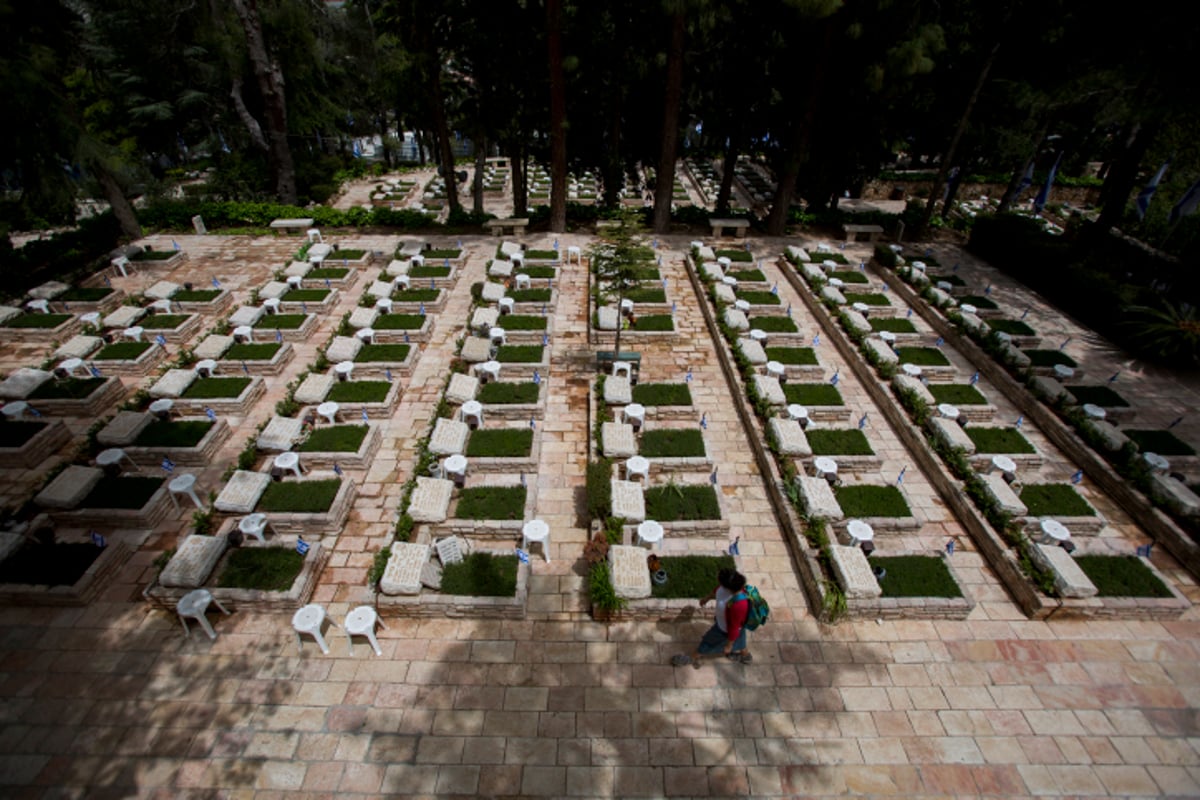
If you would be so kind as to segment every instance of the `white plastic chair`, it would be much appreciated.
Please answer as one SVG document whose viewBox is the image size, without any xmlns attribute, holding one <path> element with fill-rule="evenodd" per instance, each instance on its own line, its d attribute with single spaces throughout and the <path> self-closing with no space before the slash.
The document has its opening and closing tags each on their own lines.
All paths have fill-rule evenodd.
<svg viewBox="0 0 1200 800">
<path fill-rule="evenodd" d="M 176 609 L 186 634 L 190 639 L 190 633 L 187 623 L 188 618 L 194 619 L 213 641 L 218 636 L 206 616 L 208 605 L 213 604 L 225 615 L 232 613 L 227 609 L 206 589 L 196 589 L 184 595 L 177 603 Z"/>
<path fill-rule="evenodd" d="M 376 625 L 386 630 L 386 626 L 380 618 L 373 607 L 364 605 L 355 608 L 346 617 L 344 623 L 344 630 L 347 636 L 349 653 L 353 654 L 353 636 L 366 636 L 377 656 L 383 656 L 382 651 L 375 633 Z"/>
<path fill-rule="evenodd" d="M 325 609 L 319 604 L 313 603 L 305 606 L 296 611 L 292 619 L 292 625 L 296 635 L 298 646 L 302 650 L 302 635 L 309 635 L 313 637 L 324 654 L 329 655 L 329 648 L 323 636 L 322 627 L 326 617 Z M 329 623 L 334 627 L 340 627 L 330 618 Z"/>
</svg>

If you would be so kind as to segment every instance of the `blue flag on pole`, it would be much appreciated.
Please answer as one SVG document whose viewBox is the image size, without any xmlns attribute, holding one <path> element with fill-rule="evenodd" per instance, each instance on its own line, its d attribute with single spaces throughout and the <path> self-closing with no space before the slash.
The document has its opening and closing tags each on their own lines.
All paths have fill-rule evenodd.
<svg viewBox="0 0 1200 800">
<path fill-rule="evenodd" d="M 369 422 L 369 416 L 367 411 L 364 407 L 361 412 L 361 417 L 364 423 Z"/>
<path fill-rule="evenodd" d="M 343 471 L 341 467 L 335 461 L 333 465 L 333 470 L 337 476 L 343 476 Z"/>
<path fill-rule="evenodd" d="M 93 544 L 99 548 L 104 548 L 106 545 L 106 538 L 93 529 L 90 533 L 90 538 Z"/>
<path fill-rule="evenodd" d="M 706 413 L 702 413 L 702 417 L 700 421 L 700 426 L 701 424 L 702 429 L 707 429 L 708 425 L 707 424 L 707 417 Z"/>
<path fill-rule="evenodd" d="M 970 380 L 970 385 L 974 385 L 978 383 L 980 378 L 980 374 L 979 371 L 975 371 Z"/>
<path fill-rule="evenodd" d="M 717 485 L 718 479 L 718 468 L 715 466 L 710 476 L 710 483 L 713 485 Z"/>
<path fill-rule="evenodd" d="M 211 278 L 211 283 L 214 288 L 220 288 L 220 284 L 219 280 L 215 277 Z"/>
<path fill-rule="evenodd" d="M 1173 225 L 1181 218 L 1189 215 L 1195 211 L 1200 201 L 1200 180 L 1196 180 L 1189 188 L 1172 209 L 1169 215 L 1168 223 Z"/>
<path fill-rule="evenodd" d="M 241 367 L 245 375 L 249 375 L 250 373 L 247 365 L 244 360 L 241 363 Z"/>
<path fill-rule="evenodd" d="M 1051 189 L 1053 185 L 1058 167 L 1063 153 L 1060 151 L 1048 175 L 1045 183 L 1034 200 L 1033 207 L 1036 212 L 1041 212 L 1048 201 Z"/>
<path fill-rule="evenodd" d="M 689 383 L 693 381 L 693 374 L 691 369 L 689 368 L 685 376 L 685 381 Z"/>
<path fill-rule="evenodd" d="M 535 420 L 532 416 L 529 421 L 529 425 L 531 429 L 535 429 L 536 428 L 536 424 Z"/>
<path fill-rule="evenodd" d="M 860 430 L 865 429 L 866 425 L 867 425 L 868 415 L 867 413 L 864 413 L 860 419 L 858 423 L 858 427 Z"/>
<path fill-rule="evenodd" d="M 308 543 L 303 540 L 302 538 L 298 537 L 295 549 L 298 553 L 302 555 L 306 555 L 309 551 L 310 547 Z"/>
<path fill-rule="evenodd" d="M 521 563 L 526 564 L 530 564 L 530 557 L 528 553 L 524 550 L 520 548 L 516 548 L 515 552 L 518 559 Z"/>
<path fill-rule="evenodd" d="M 419 313 L 421 316 L 425 316 L 426 314 L 425 308 L 423 302 L 421 302 L 419 306 Z"/>
<path fill-rule="evenodd" d="M 392 372 L 391 372 L 390 368 L 385 368 L 385 377 L 388 382 L 392 382 L 393 378 Z"/>
<path fill-rule="evenodd" d="M 1153 197 L 1171 161 L 1167 159 L 1162 165 L 1146 186 L 1142 190 L 1138 195 L 1135 201 L 1135 212 L 1140 220 L 1144 218 Z"/>
<path fill-rule="evenodd" d="M 1023 423 L 1023 414 L 1016 419 L 1015 426 L 1017 428 L 1021 428 Z"/>
<path fill-rule="evenodd" d="M 812 341 L 812 346 L 819 346 L 820 342 L 820 338 L 819 334 L 814 334 Z"/>
<path fill-rule="evenodd" d="M 165 457 L 161 463 L 161 468 L 165 471 L 169 473 L 173 472 L 175 465 L 169 458 Z"/>
<path fill-rule="evenodd" d="M 740 556 L 740 536 L 737 536 L 730 544 L 727 552 L 731 556 Z"/>
<path fill-rule="evenodd" d="M 840 371 L 835 371 L 835 374 L 831 378 L 829 383 L 833 386 L 837 386 L 840 379 Z"/>
<path fill-rule="evenodd" d="M 282 343 L 283 337 L 280 329 L 277 328 L 275 332 L 275 341 L 278 343 Z"/>
<path fill-rule="evenodd" d="M 1014 193 L 1013 200 L 1015 201 L 1025 189 L 1032 185 L 1034 173 L 1034 165 L 1033 160 L 1031 160 Z"/>
<path fill-rule="evenodd" d="M 1083 471 L 1078 469 L 1071 477 L 1071 482 L 1074 484 L 1078 484 L 1082 482 L 1083 476 Z"/>
<path fill-rule="evenodd" d="M 897 485 L 902 485 L 906 471 L 907 467 L 905 465 L 898 474 L 897 480 L 896 481 Z"/>
<path fill-rule="evenodd" d="M 519 478 L 520 476 L 520 483 L 523 488 L 527 488 L 527 482 L 526 477 L 524 472 L 521 472 Z"/>
<path fill-rule="evenodd" d="M 536 368 L 533 373 L 532 380 L 535 385 L 539 385 L 541 381 L 540 373 Z"/>
<path fill-rule="evenodd" d="M 89 365 L 89 371 L 92 377 L 97 378 L 102 377 L 100 370 L 93 364 Z"/>
<path fill-rule="evenodd" d="M 160 346 L 165 346 L 167 343 L 165 336 L 161 334 L 157 334 L 155 338 L 155 343 Z"/>
<path fill-rule="evenodd" d="M 211 421 L 215 421 L 217 417 L 216 413 L 211 407 L 205 407 L 205 413 L 206 417 Z"/>
</svg>

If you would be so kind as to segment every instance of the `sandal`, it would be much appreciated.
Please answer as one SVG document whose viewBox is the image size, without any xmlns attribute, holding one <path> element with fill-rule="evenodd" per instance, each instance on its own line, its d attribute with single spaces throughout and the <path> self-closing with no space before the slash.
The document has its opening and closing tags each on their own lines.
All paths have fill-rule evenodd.
<svg viewBox="0 0 1200 800">
<path fill-rule="evenodd" d="M 671 658 L 671 664 L 677 667 L 694 663 L 691 657 L 685 654 L 677 654 Z"/>
<path fill-rule="evenodd" d="M 751 663 L 753 660 L 753 656 L 747 651 L 740 651 L 742 652 L 731 653 L 728 657 L 733 660 L 743 664 Z"/>
</svg>

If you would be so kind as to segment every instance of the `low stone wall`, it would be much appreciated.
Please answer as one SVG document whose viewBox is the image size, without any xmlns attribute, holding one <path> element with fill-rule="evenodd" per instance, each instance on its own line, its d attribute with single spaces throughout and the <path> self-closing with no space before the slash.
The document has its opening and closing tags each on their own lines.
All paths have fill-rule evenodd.
<svg viewBox="0 0 1200 800">
<path fill-rule="evenodd" d="M 203 318 L 196 314 L 189 314 L 186 320 L 178 326 L 168 329 L 146 329 L 143 335 L 145 339 L 154 341 L 160 334 L 168 343 L 179 344 L 190 340 L 200 328 Z"/>
<path fill-rule="evenodd" d="M 125 386 L 118 377 L 107 377 L 104 382 L 87 397 L 79 399 L 51 399 L 30 401 L 43 416 L 65 416 L 85 418 L 90 417 L 98 417 L 113 405 L 123 400 L 125 396 Z"/>
<path fill-rule="evenodd" d="M 110 580 L 116 576 L 133 554 L 133 549 L 125 542 L 114 542 L 109 544 L 79 580 L 71 586 L 41 586 L 10 584 L 0 584 L 0 605 L 23 606 L 86 606 L 106 588 Z"/>
<path fill-rule="evenodd" d="M 281 314 L 297 314 L 302 313 L 323 316 L 328 314 L 330 310 L 337 306 L 340 300 L 340 293 L 338 289 L 329 289 L 327 295 L 320 301 L 281 301 L 279 306 Z"/>
<path fill-rule="evenodd" d="M 350 514 L 357 491 L 354 481 L 344 477 L 328 511 L 321 513 L 294 513 L 272 512 L 266 513 L 269 524 L 281 536 L 298 536 L 314 540 L 329 536 L 336 537 L 342 530 Z"/>
<path fill-rule="evenodd" d="M 218 450 L 231 434 L 231 428 L 225 419 L 219 418 L 195 447 L 188 448 L 168 447 L 146 447 L 128 446 L 124 448 L 127 456 L 143 469 L 158 469 L 164 458 L 169 458 L 178 468 L 204 469 L 214 462 Z"/>
<path fill-rule="evenodd" d="M 531 569 L 529 564 L 518 563 L 516 594 L 512 597 L 479 597 L 455 595 L 445 595 L 427 590 L 418 595 L 405 595 L 391 596 L 375 593 L 375 610 L 383 617 L 460 618 L 499 619 L 524 619 L 529 589 L 528 585 Z"/>
<path fill-rule="evenodd" d="M 141 509 L 92 509 L 88 508 L 69 510 L 46 509 L 50 517 L 57 526 L 87 529 L 94 528 L 103 530 L 120 529 L 152 529 L 170 515 L 176 515 L 180 513 L 170 499 L 166 480 Z M 190 501 L 185 497 L 184 501 L 190 505 Z"/>
<path fill-rule="evenodd" d="M 0 327 L 0 341 L 19 343 L 44 344 L 48 346 L 53 342 L 62 342 L 79 332 L 82 328 L 82 322 L 77 314 L 53 328 L 28 328 Z"/>
<path fill-rule="evenodd" d="M 87 360 L 87 364 L 95 366 L 103 376 L 115 375 L 127 377 L 141 378 L 147 375 L 161 364 L 165 359 L 167 354 L 165 348 L 153 344 L 136 359 L 104 360 Z M 153 340 L 153 334 L 148 332 L 144 336 L 149 339 Z"/>
<path fill-rule="evenodd" d="M 368 426 L 368 432 L 356 452 L 303 452 L 299 454 L 306 468 L 327 469 L 332 469 L 335 464 L 344 469 L 368 469 L 381 443 L 380 426 L 373 424 Z"/>
<path fill-rule="evenodd" d="M 252 376 L 251 381 L 237 398 L 226 398 L 192 399 L 182 398 L 176 399 L 174 407 L 179 413 L 187 415 L 199 415 L 204 414 L 206 408 L 212 408 L 218 416 L 232 415 L 237 416 L 245 416 L 250 409 L 265 392 L 265 383 L 261 377 Z"/>
<path fill-rule="evenodd" d="M 230 309 L 233 303 L 233 293 L 223 288 L 213 300 L 202 302 L 171 300 L 185 313 L 206 315 L 211 317 L 223 314 Z"/>
<path fill-rule="evenodd" d="M 22 468 L 31 469 L 41 464 L 44 460 L 53 456 L 71 439 L 70 431 L 63 422 L 56 420 L 48 420 L 46 426 L 18 448 L 0 448 L 0 468 Z"/>
<path fill-rule="evenodd" d="M 269 360 L 218 360 L 218 375 L 225 376 L 245 375 L 247 369 L 250 375 L 273 376 L 280 374 L 289 363 L 294 359 L 295 352 L 290 342 L 284 341 L 273 357 Z"/>
</svg>

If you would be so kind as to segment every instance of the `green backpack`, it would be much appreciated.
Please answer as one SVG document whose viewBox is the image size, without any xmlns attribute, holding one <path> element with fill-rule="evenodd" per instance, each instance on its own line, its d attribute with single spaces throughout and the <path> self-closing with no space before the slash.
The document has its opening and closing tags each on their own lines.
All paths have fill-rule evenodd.
<svg viewBox="0 0 1200 800">
<path fill-rule="evenodd" d="M 755 630 L 768 620 L 770 609 L 766 600 L 762 597 L 757 588 L 751 585 L 746 585 L 743 590 L 735 595 L 731 600 L 736 601 L 742 599 L 748 600 L 749 604 L 746 621 L 743 626 L 748 630 Z"/>
</svg>

